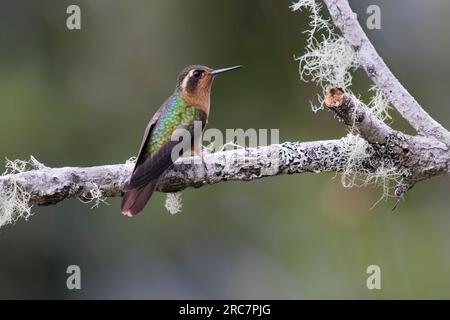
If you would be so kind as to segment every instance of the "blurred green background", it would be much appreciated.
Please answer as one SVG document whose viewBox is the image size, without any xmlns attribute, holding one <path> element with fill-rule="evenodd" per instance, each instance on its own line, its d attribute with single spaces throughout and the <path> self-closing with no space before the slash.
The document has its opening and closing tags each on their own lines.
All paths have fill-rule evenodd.
<svg viewBox="0 0 450 320">
<path fill-rule="evenodd" d="M 390 200 L 370 209 L 381 194 L 381 190 L 372 188 L 344 189 L 334 174 L 303 174 L 277 177 L 251 182 L 230 182 L 183 192 L 183 213 L 173 216 L 164 209 L 164 194 L 155 194 L 143 214 L 131 219 L 121 216 L 119 208 L 120 199 L 108 199 L 108 204 L 95 209 L 72 198 L 52 207 L 36 207 L 32 218 L 0 229 L 0 298 L 284 298 L 450 298 L 449 179 L 437 178 L 417 184 L 395 211 L 391 211 L 396 201 Z M 303 53 L 307 14 L 289 12 L 290 1 L 178 1 L 59 1 L 4 1 L 0 1 L 0 158 L 27 159 L 31 154 L 49 166 L 86 166 L 121 163 L 137 152 L 147 121 L 173 89 L 178 72 L 187 65 L 197 63 L 215 67 L 243 64 L 246 68 L 215 80 L 209 128 L 280 128 L 280 140 L 314 140 L 340 137 L 347 132 L 327 111 L 312 113 L 308 103 L 321 91 L 314 85 L 300 82 L 294 56 Z M 350 1 L 364 27 L 367 5 L 378 4 L 381 8 L 382 30 L 366 31 L 380 53 L 396 75 L 426 109 L 445 126 L 450 127 L 450 108 L 441 101 L 448 89 L 450 43 L 449 28 L 450 2 L 445 0 L 421 1 L 417 0 L 387 1 Z M 82 9 L 82 31 L 66 30 L 66 7 L 77 3 Z M 82 290 L 69 291 L 66 287 L 66 267 L 72 264 L 80 265 L 82 274 Z M 366 289 L 366 268 L 373 264 L 380 265 L 382 274 L 382 290 Z M 370 83 L 362 72 L 357 71 L 352 89 L 366 97 Z M 394 113 L 394 126 L 410 132 L 404 122 Z"/>
</svg>

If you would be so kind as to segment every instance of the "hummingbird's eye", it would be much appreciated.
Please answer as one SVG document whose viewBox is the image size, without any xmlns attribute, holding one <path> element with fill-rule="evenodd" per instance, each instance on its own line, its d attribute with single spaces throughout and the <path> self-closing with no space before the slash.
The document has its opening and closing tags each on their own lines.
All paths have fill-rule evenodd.
<svg viewBox="0 0 450 320">
<path fill-rule="evenodd" d="M 202 73 L 203 72 L 199 70 L 195 70 L 192 75 L 194 76 L 192 77 L 199 78 L 200 78 Z"/>
</svg>

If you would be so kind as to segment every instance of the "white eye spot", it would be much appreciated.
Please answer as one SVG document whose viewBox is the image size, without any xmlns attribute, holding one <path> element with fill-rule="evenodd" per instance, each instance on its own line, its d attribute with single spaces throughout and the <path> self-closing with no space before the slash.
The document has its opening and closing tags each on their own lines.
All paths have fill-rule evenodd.
<svg viewBox="0 0 450 320">
<path fill-rule="evenodd" d="M 192 75 L 193 70 L 191 71 L 190 71 L 188 75 L 184 77 L 186 78 L 183 79 L 182 86 L 181 86 L 184 90 L 187 86 L 187 83 L 189 79 Z"/>
</svg>

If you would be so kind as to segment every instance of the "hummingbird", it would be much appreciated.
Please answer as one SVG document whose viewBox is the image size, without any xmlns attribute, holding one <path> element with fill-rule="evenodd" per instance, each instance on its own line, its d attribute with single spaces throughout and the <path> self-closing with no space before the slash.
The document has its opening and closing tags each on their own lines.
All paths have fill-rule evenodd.
<svg viewBox="0 0 450 320">
<path fill-rule="evenodd" d="M 189 141 L 183 141 L 195 155 L 201 154 L 199 137 L 194 137 L 194 122 L 200 122 L 203 132 L 207 122 L 210 110 L 210 97 L 212 82 L 216 75 L 242 67 L 236 66 L 226 68 L 214 69 L 200 65 L 191 65 L 182 70 L 178 77 L 174 92 L 167 99 L 153 116 L 147 125 L 135 165 L 130 178 L 125 184 L 123 188 L 124 193 L 121 208 L 122 213 L 128 216 L 133 216 L 142 211 L 157 186 L 159 178 L 182 154 L 172 152 L 177 145 L 183 142 L 173 138 L 175 131 L 180 129 L 185 130 L 191 135 Z"/>
</svg>

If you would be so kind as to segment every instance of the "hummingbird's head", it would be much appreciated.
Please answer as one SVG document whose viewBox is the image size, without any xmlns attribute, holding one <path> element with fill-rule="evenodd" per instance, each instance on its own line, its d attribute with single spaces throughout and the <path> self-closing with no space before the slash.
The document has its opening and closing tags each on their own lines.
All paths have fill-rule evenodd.
<svg viewBox="0 0 450 320">
<path fill-rule="evenodd" d="M 183 99 L 192 106 L 200 109 L 209 114 L 210 94 L 212 83 L 215 76 L 221 73 L 239 68 L 242 66 L 237 66 L 228 68 L 214 69 L 200 65 L 193 65 L 184 69 L 178 76 L 177 87 Z"/>
</svg>

